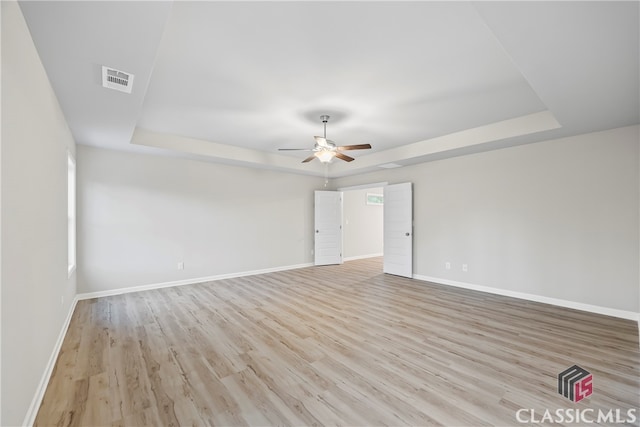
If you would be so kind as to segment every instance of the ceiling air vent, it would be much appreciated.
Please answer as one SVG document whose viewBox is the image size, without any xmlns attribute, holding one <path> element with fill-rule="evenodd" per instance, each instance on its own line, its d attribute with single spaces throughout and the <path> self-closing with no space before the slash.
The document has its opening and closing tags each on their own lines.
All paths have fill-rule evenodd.
<svg viewBox="0 0 640 427">
<path fill-rule="evenodd" d="M 399 164 L 393 163 L 386 163 L 388 164 L 384 164 L 378 165 L 378 167 L 386 169 L 397 168 L 404 166 Z"/>
<path fill-rule="evenodd" d="M 112 89 L 127 93 L 131 93 L 134 76 L 135 75 L 105 66 L 102 66 L 102 83 L 103 87 Z"/>
</svg>

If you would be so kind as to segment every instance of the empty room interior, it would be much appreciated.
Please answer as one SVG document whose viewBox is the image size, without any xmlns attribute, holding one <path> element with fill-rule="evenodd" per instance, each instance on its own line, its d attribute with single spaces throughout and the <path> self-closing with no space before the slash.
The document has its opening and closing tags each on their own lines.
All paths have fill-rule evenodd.
<svg viewBox="0 0 640 427">
<path fill-rule="evenodd" d="M 501 426 L 525 425 L 640 425 L 640 3 L 636 1 L 536 2 L 338 1 L 1 1 L 0 300 L 0 426 L 322 425 Z"/>
</svg>

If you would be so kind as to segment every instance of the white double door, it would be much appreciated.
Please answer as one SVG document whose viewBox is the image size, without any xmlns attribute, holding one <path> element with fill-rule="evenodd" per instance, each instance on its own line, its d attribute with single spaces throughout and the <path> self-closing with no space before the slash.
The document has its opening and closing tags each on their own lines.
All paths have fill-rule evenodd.
<svg viewBox="0 0 640 427">
<path fill-rule="evenodd" d="M 383 248 L 384 254 L 383 271 L 387 273 L 412 278 L 412 248 L 413 244 L 412 211 L 412 183 L 407 183 L 384 186 L 384 208 L 383 231 L 384 241 Z M 336 191 L 315 191 L 315 241 L 314 245 L 315 265 L 341 264 L 343 260 L 343 231 L 342 227 L 343 209 L 343 193 Z"/>
</svg>

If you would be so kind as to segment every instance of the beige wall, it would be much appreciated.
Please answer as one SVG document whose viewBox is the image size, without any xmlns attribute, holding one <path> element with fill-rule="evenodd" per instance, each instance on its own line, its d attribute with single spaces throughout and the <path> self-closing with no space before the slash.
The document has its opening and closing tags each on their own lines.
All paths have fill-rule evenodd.
<svg viewBox="0 0 640 427">
<path fill-rule="evenodd" d="M 0 425 L 22 425 L 47 366 L 76 292 L 75 277 L 67 278 L 67 150 L 75 151 L 74 142 L 36 51 L 18 5 L 15 1 L 2 1 L 2 115 L 1 180 L 2 207 L 1 230 L 1 300 L 2 306 L 1 317 L 1 383 L 2 411 Z"/>
<path fill-rule="evenodd" d="M 313 191 L 323 188 L 324 180 L 320 178 L 216 164 L 192 160 L 119 152 L 83 146 L 78 146 L 78 237 L 79 241 L 78 280 L 79 293 L 100 292 L 124 288 L 304 264 L 313 262 Z M 177 270 L 178 262 L 184 262 L 184 270 Z"/>
<path fill-rule="evenodd" d="M 331 184 L 336 188 L 385 181 L 391 183 L 414 182 L 414 273 L 423 276 L 639 313 L 639 174 L 639 126 L 634 126 L 443 160 L 336 180 Z M 451 270 L 445 270 L 445 262 L 451 262 Z M 462 264 L 468 264 L 468 272 L 462 272 Z"/>
</svg>

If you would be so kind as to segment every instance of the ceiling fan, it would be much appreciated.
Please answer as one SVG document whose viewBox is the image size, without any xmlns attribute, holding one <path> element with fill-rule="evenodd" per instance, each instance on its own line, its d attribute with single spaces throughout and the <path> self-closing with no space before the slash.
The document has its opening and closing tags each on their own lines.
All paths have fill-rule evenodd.
<svg viewBox="0 0 640 427">
<path fill-rule="evenodd" d="M 349 150 L 370 149 L 372 148 L 370 144 L 362 144 L 342 146 L 337 146 L 333 141 L 326 139 L 326 124 L 330 117 L 327 115 L 322 115 L 320 118 L 324 125 L 324 133 L 322 137 L 318 136 L 314 136 L 316 142 L 313 149 L 284 148 L 280 148 L 279 151 L 311 151 L 315 153 L 303 160 L 302 163 L 305 163 L 317 158 L 323 163 L 330 163 L 334 157 L 338 158 L 345 161 L 350 162 L 355 159 L 340 152 L 343 150 Z"/>
</svg>

